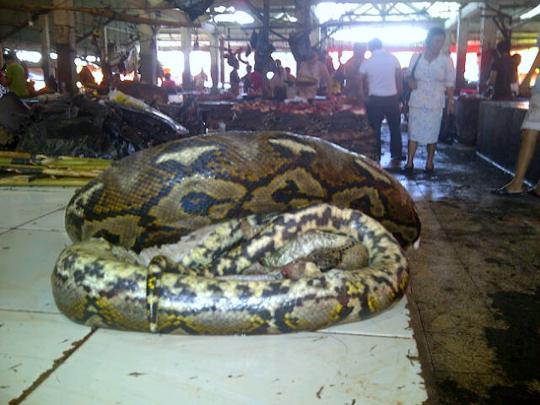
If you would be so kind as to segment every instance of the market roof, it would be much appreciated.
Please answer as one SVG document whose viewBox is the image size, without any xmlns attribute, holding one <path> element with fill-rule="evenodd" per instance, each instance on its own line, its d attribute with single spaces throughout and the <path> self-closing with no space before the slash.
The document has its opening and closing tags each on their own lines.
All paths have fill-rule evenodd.
<svg viewBox="0 0 540 405">
<path fill-rule="evenodd" d="M 261 27 L 266 3 L 270 18 L 271 39 L 285 46 L 288 33 L 304 28 L 296 14 L 298 0 L 240 0 L 236 1 L 186 0 L 72 0 L 59 2 L 52 0 L 33 0 L 22 2 L 15 0 L 0 0 L 0 43 L 20 48 L 39 49 L 40 39 L 39 17 L 60 9 L 74 11 L 78 49 L 92 49 L 92 37 L 98 27 L 106 24 L 110 34 L 109 40 L 122 45 L 135 41 L 137 34 L 136 25 L 145 23 L 161 26 L 160 37 L 178 39 L 181 27 L 194 26 L 202 44 L 207 41 L 207 33 L 218 30 L 231 42 L 244 42 L 252 30 Z M 520 18 L 538 6 L 538 2 L 529 0 L 502 0 L 485 2 L 457 1 L 434 1 L 340 0 L 332 2 L 313 0 L 311 2 L 318 24 L 333 32 L 348 26 L 362 25 L 389 26 L 412 22 L 421 27 L 445 24 L 448 29 L 455 29 L 459 9 L 470 22 L 470 39 L 474 40 L 479 38 L 481 14 L 498 15 L 506 28 L 512 30 L 514 42 L 524 46 L 533 46 L 540 31 L 540 12 L 531 18 L 525 19 Z"/>
</svg>

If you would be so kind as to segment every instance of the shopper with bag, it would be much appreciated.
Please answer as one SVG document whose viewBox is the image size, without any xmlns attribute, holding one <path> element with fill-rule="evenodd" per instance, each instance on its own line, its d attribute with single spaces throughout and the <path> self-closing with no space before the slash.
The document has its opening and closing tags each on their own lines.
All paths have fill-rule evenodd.
<svg viewBox="0 0 540 405">
<path fill-rule="evenodd" d="M 449 56 L 441 53 L 445 40 L 445 33 L 443 29 L 436 27 L 429 30 L 425 43 L 424 53 L 413 55 L 410 65 L 415 74 L 409 78 L 409 85 L 411 89 L 411 94 L 409 102 L 409 135 L 407 165 L 403 169 L 407 172 L 412 172 L 414 168 L 414 159 L 418 144 L 423 144 L 427 145 L 428 156 L 425 168 L 426 172 L 431 173 L 434 169 L 434 158 L 437 140 L 438 140 L 445 101 L 445 95 L 447 102 L 447 114 L 453 114 L 454 108 L 453 100 L 455 77 L 455 70 L 452 61 Z"/>
</svg>

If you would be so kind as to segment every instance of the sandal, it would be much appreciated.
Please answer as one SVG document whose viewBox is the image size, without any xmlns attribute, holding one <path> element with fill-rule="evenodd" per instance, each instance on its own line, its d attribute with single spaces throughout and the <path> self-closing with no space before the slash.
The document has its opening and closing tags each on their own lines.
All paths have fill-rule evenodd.
<svg viewBox="0 0 540 405">
<path fill-rule="evenodd" d="M 536 192 L 534 187 L 527 190 L 527 192 L 528 195 L 531 195 L 535 197 L 540 198 L 540 195 Z"/>
<path fill-rule="evenodd" d="M 524 192 L 523 191 L 517 192 L 509 192 L 504 186 L 502 187 L 497 189 L 491 190 L 491 193 L 498 196 L 520 196 L 524 194 Z"/>
<path fill-rule="evenodd" d="M 434 171 L 434 166 L 428 167 L 426 166 L 425 168 L 425 172 L 428 173 L 433 173 Z"/>
<path fill-rule="evenodd" d="M 414 166 L 405 166 L 401 169 L 401 173 L 408 174 L 412 174 L 414 170 Z"/>
</svg>

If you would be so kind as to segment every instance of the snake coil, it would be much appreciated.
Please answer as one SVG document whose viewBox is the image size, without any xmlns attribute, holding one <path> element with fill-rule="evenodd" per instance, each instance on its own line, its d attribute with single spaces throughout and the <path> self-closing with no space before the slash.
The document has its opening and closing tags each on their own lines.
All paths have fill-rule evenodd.
<svg viewBox="0 0 540 405">
<path fill-rule="evenodd" d="M 61 253 L 52 276 L 53 292 L 58 308 L 73 320 L 92 326 L 167 333 L 217 334 L 230 333 L 278 333 L 299 330 L 313 330 L 335 323 L 362 319 L 386 307 L 404 292 L 408 279 L 407 264 L 401 249 L 419 239 L 420 223 L 412 199 L 398 182 L 368 159 L 314 138 L 279 132 L 244 133 L 240 132 L 178 140 L 137 153 L 116 163 L 98 178 L 76 192 L 66 210 L 66 228 L 74 243 Z M 347 270 L 337 268 L 305 270 L 301 277 L 266 276 L 259 280 L 242 275 L 245 270 L 303 235 L 317 233 L 342 235 L 349 244 L 361 245 L 367 252 L 367 265 L 358 263 Z M 134 256 L 145 248 L 174 243 L 189 232 L 213 223 L 221 223 L 211 235 L 177 263 L 158 255 L 146 267 Z M 257 231 L 246 233 L 246 224 Z"/>
</svg>

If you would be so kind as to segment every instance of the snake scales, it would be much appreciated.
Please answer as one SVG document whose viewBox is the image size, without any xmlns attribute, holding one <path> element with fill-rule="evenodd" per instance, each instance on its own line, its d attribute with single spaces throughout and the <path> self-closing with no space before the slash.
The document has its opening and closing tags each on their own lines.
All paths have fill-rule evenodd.
<svg viewBox="0 0 540 405">
<path fill-rule="evenodd" d="M 88 325 L 167 333 L 214 334 L 234 333 L 275 333 L 322 328 L 331 324 L 364 318 L 387 306 L 404 292 L 408 279 L 407 264 L 401 250 L 419 238 L 420 222 L 411 198 L 398 182 L 367 159 L 315 138 L 277 132 L 242 133 L 238 132 L 173 141 L 132 155 L 116 163 L 99 177 L 77 191 L 66 209 L 66 229 L 74 243 L 61 253 L 52 276 L 53 293 L 58 307 L 71 319 Z M 174 244 L 189 232 L 214 223 L 221 223 L 207 238 L 185 255 L 174 259 L 158 253 L 146 266 L 136 254 L 157 245 Z M 295 245 L 313 245 L 311 251 L 291 255 L 286 263 L 271 263 L 276 252 L 283 252 Z M 268 273 L 251 275 L 250 271 L 259 261 L 272 268 Z M 311 259 L 338 256 L 334 264 L 322 265 Z M 344 257 L 352 258 L 351 264 L 343 265 Z"/>
</svg>

